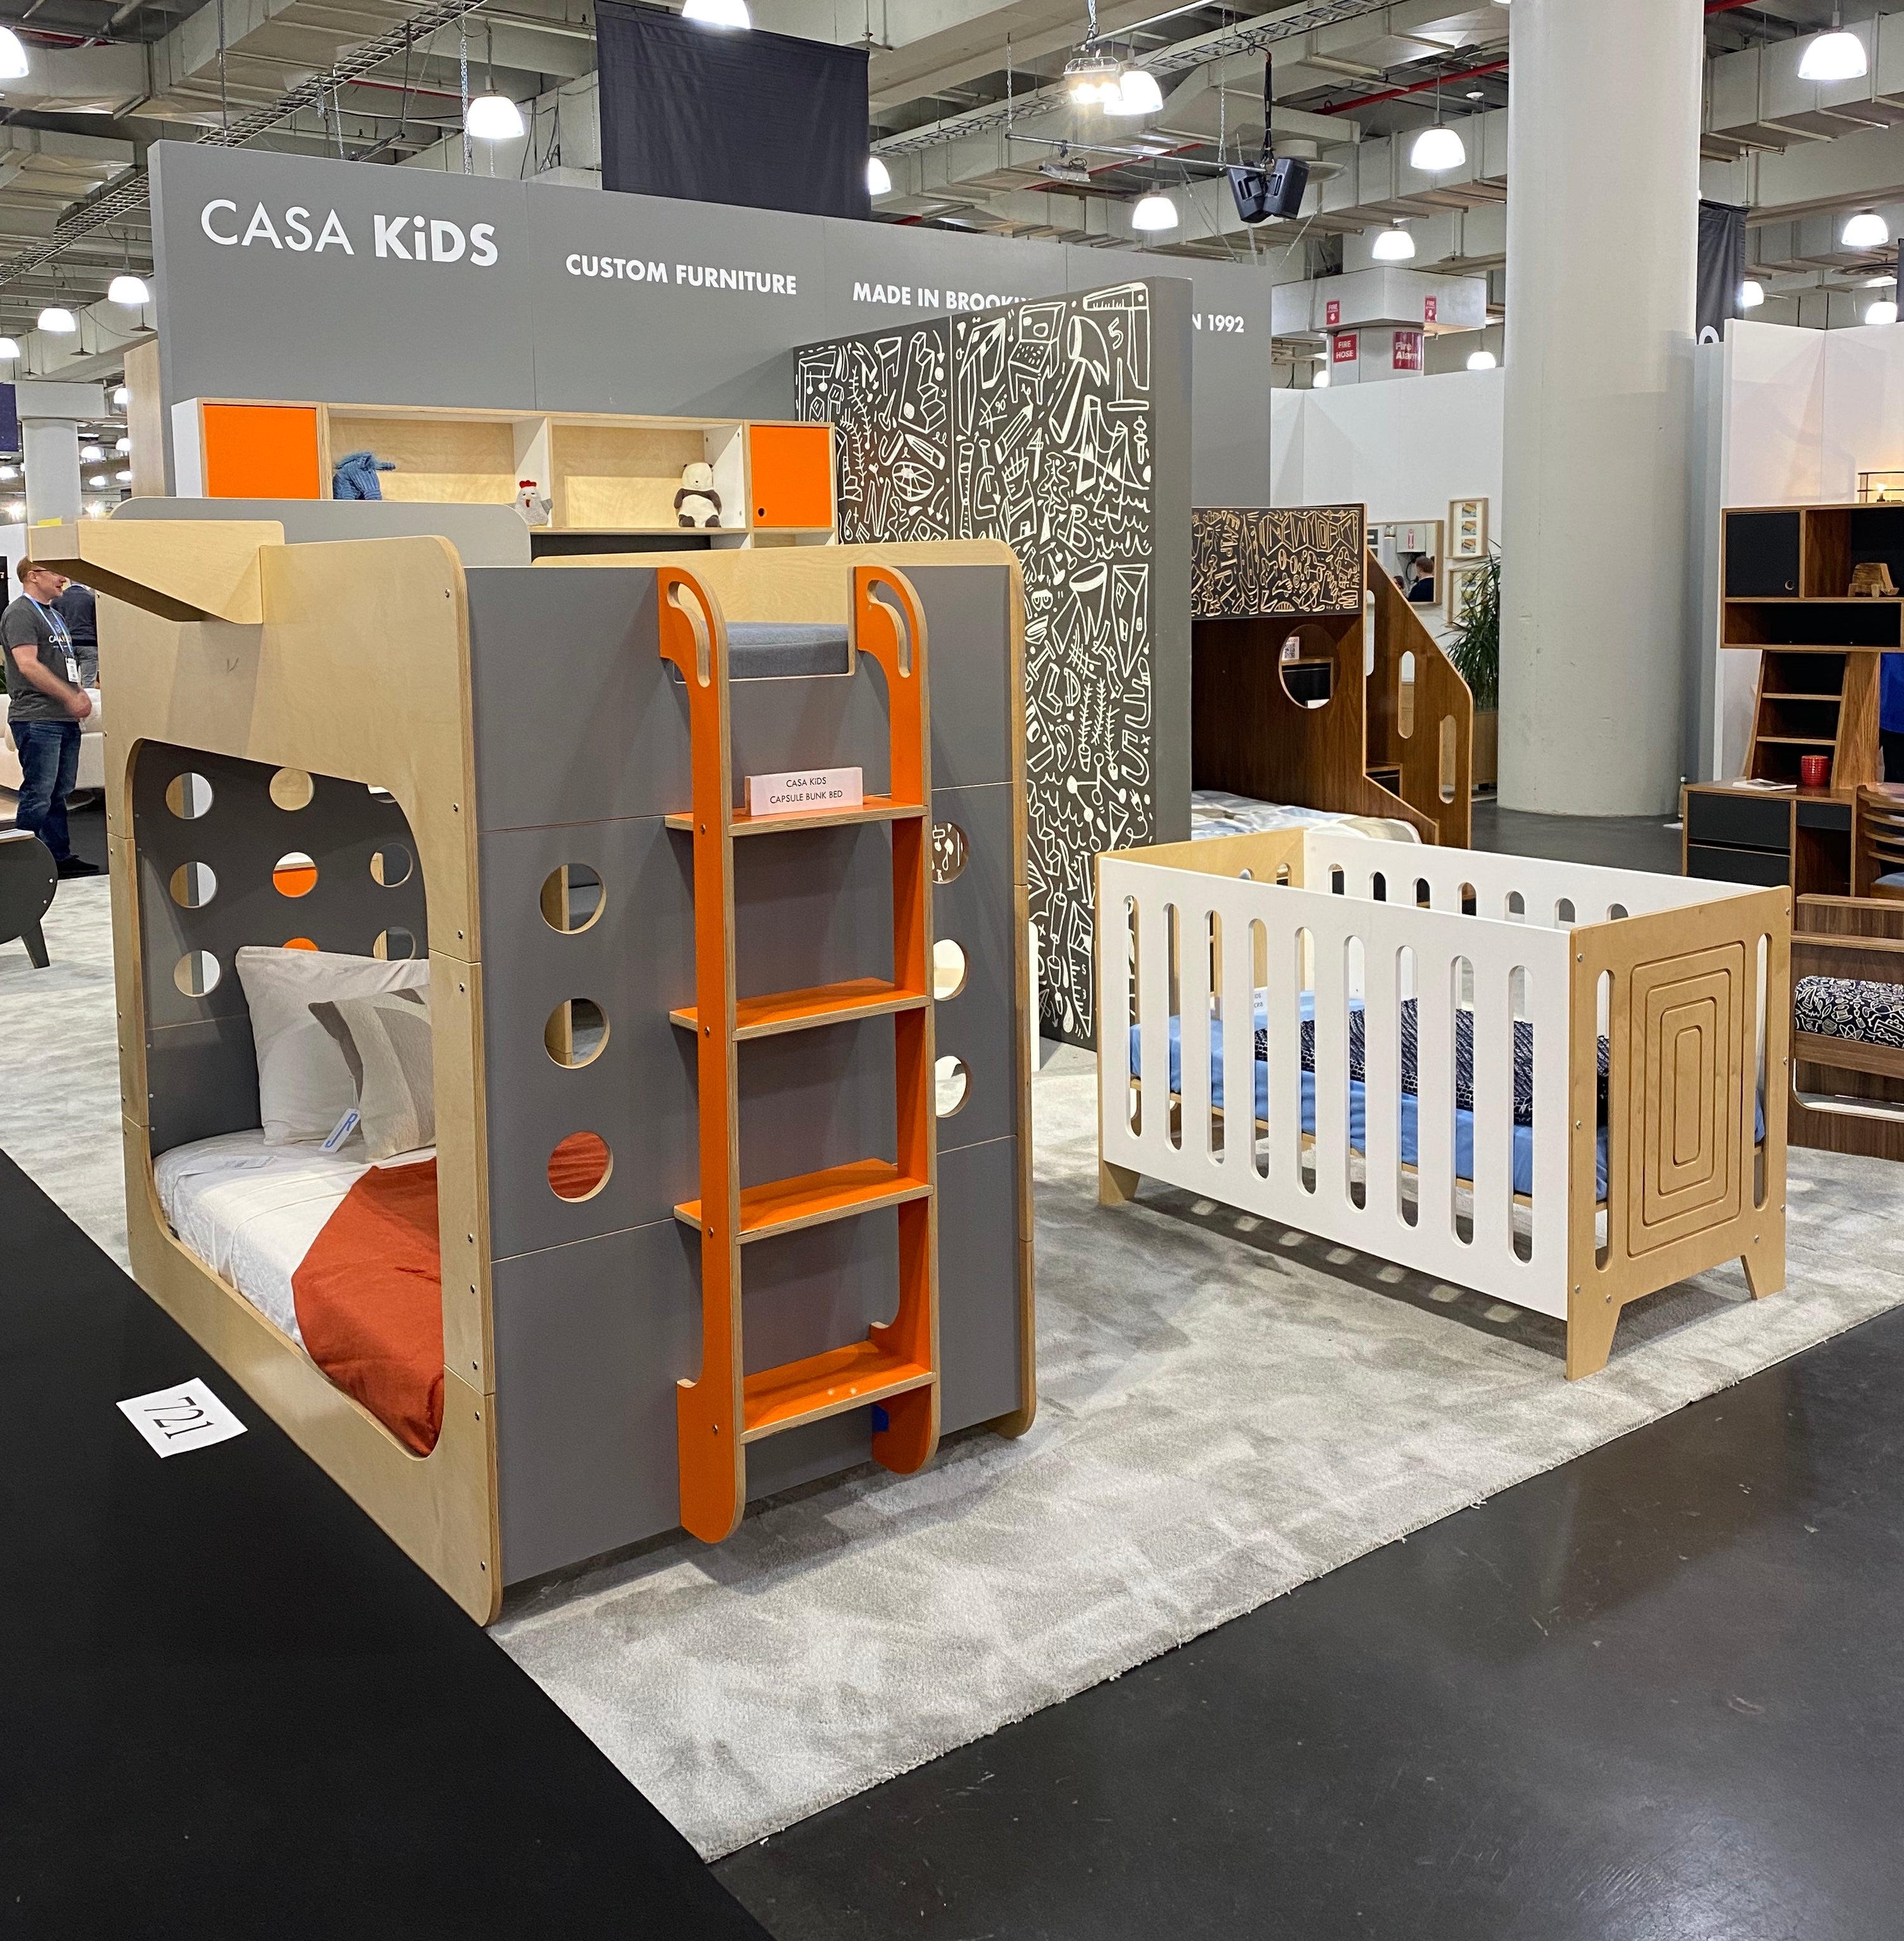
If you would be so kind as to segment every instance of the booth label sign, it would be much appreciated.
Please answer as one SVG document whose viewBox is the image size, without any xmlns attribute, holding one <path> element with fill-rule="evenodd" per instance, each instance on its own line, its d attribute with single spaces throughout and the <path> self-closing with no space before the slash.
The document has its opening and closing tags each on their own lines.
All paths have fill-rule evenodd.
<svg viewBox="0 0 1904 1941">
<path fill-rule="evenodd" d="M 858 766 L 818 771 L 794 772 L 748 778 L 748 814 L 758 816 L 862 807 L 863 804 L 863 769 Z"/>
<path fill-rule="evenodd" d="M 200 1380 L 119 1401 L 117 1406 L 149 1446 L 161 1457 L 213 1445 L 245 1432 L 246 1425 Z"/>
</svg>

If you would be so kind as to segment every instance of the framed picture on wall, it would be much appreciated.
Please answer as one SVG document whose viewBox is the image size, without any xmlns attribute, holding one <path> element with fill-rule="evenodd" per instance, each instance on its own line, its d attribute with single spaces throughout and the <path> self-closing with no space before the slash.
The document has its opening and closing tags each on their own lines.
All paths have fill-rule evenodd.
<svg viewBox="0 0 1904 1941">
<path fill-rule="evenodd" d="M 1446 572 L 1447 614 L 1450 625 L 1458 623 L 1468 591 L 1484 570 L 1484 561 L 1464 562 L 1458 558 L 1452 559 Z"/>
<path fill-rule="evenodd" d="M 1451 501 L 1448 522 L 1448 557 L 1451 561 L 1479 560 L 1486 556 L 1488 544 L 1488 501 L 1485 498 Z"/>
</svg>

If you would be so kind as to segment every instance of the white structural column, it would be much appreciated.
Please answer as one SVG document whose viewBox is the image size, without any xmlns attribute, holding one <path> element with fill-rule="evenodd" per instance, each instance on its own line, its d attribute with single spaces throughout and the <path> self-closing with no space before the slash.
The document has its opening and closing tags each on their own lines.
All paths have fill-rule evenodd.
<svg viewBox="0 0 1904 1941">
<path fill-rule="evenodd" d="M 96 384 L 22 378 L 16 384 L 16 403 L 21 426 L 28 523 L 76 520 L 81 514 L 81 485 L 78 429 L 80 421 L 99 418 L 103 409 L 103 387 Z"/>
<path fill-rule="evenodd" d="M 1682 666 L 1689 648 L 1685 573 L 1703 9 L 1700 0 L 1516 0 L 1511 12 L 1500 774 L 1504 805 L 1560 815 L 1647 815 L 1673 806 L 1680 773 Z"/>
</svg>

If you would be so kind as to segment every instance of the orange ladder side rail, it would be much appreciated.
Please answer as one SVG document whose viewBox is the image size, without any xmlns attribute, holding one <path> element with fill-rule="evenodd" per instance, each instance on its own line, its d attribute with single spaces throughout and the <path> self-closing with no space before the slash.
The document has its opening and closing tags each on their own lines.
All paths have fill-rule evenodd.
<svg viewBox="0 0 1904 1941">
<path fill-rule="evenodd" d="M 899 1304 L 892 1321 L 870 1331 L 877 1346 L 933 1371 L 932 1383 L 889 1398 L 876 1414 L 871 1453 L 883 1466 L 902 1475 L 921 1468 L 936 1450 L 940 1428 L 935 1086 L 933 1007 L 930 1005 L 895 1016 L 897 1163 L 901 1175 L 927 1180 L 932 1191 L 898 1208 Z M 919 803 L 926 815 L 892 824 L 893 978 L 902 989 L 931 990 L 931 796 L 926 625 L 916 592 L 901 573 L 863 565 L 853 569 L 851 609 L 852 650 L 869 655 L 882 668 L 887 686 L 890 753 L 889 793 L 894 803 Z"/>
<path fill-rule="evenodd" d="M 718 599 L 687 571 L 665 565 L 655 572 L 662 655 L 682 672 L 689 699 L 691 753 L 699 1188 L 701 1214 L 703 1352 L 699 1377 L 679 1382 L 677 1393 L 681 1524 L 696 1536 L 718 1542 L 739 1524 L 745 1496 L 743 1441 L 738 1084 L 733 921 L 733 794 L 726 628 Z"/>
</svg>

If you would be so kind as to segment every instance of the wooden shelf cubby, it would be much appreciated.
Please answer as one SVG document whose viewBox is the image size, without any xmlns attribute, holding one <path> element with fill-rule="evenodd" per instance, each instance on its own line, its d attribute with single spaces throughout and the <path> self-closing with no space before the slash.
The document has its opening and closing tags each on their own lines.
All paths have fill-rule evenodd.
<svg viewBox="0 0 1904 1941">
<path fill-rule="evenodd" d="M 179 497 L 328 498 L 335 465 L 347 452 L 367 449 L 396 467 L 378 476 L 385 499 L 409 503 L 513 504 L 522 479 L 534 479 L 551 506 L 549 524 L 536 532 L 641 539 L 676 539 L 696 546 L 800 544 L 831 540 L 834 533 L 834 456 L 831 426 L 716 419 L 671 418 L 518 409 L 192 399 L 173 408 L 175 475 Z M 674 504 L 684 466 L 701 461 L 712 466 L 723 521 L 718 528 L 682 528 Z"/>
</svg>

